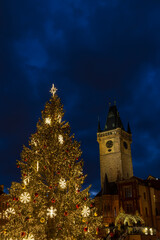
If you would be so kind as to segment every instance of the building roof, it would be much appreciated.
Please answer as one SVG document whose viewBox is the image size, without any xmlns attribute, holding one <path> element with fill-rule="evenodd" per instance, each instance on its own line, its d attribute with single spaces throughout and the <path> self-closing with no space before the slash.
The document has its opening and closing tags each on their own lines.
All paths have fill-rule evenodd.
<svg viewBox="0 0 160 240">
<path fill-rule="evenodd" d="M 108 182 L 108 179 L 106 174 L 105 177 L 104 186 L 102 190 L 101 188 L 101 191 L 95 196 L 110 195 L 116 195 L 118 194 L 118 190 L 116 182 Z"/>
<path fill-rule="evenodd" d="M 116 105 L 112 105 L 114 106 L 110 106 L 109 109 L 109 110 L 105 126 L 105 130 L 104 128 L 105 131 L 112 130 L 118 128 L 120 128 L 124 130 L 124 128 L 121 120 L 120 117 L 119 113 L 117 109 Z"/>
<path fill-rule="evenodd" d="M 100 122 L 98 118 L 98 132 L 108 131 L 111 130 L 115 129 L 120 128 L 125 131 L 124 126 L 123 128 L 123 124 L 121 120 L 120 115 L 117 109 L 117 106 L 115 105 L 113 105 L 109 107 L 109 109 L 107 117 L 105 127 L 103 131 L 100 126 Z M 126 133 L 127 131 L 130 135 L 131 133 L 131 131 L 129 123 L 128 124 Z"/>
<path fill-rule="evenodd" d="M 152 177 L 154 176 L 147 176 L 149 177 L 145 180 L 144 180 L 147 185 L 154 188 L 158 190 L 160 190 L 160 179 L 158 178 Z"/>
</svg>

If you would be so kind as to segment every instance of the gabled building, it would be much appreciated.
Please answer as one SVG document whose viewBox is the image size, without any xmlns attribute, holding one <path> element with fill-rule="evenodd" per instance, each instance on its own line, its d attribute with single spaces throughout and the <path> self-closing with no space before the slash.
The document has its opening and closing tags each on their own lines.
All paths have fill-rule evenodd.
<svg viewBox="0 0 160 240">
<path fill-rule="evenodd" d="M 114 223 L 117 216 L 122 208 L 126 214 L 136 215 L 137 213 L 144 221 L 146 226 L 156 228 L 159 233 L 160 231 L 160 180 L 151 176 L 150 176 L 145 180 L 139 178 L 133 175 L 133 170 L 131 149 L 132 137 L 131 130 L 128 123 L 127 130 L 125 130 L 118 111 L 116 105 L 109 107 L 109 111 L 104 129 L 102 131 L 99 121 L 98 126 L 97 140 L 99 144 L 100 165 L 101 185 L 101 190 L 95 198 L 96 205 L 98 208 L 99 214 L 103 215 L 104 224 L 107 226 Z"/>
</svg>

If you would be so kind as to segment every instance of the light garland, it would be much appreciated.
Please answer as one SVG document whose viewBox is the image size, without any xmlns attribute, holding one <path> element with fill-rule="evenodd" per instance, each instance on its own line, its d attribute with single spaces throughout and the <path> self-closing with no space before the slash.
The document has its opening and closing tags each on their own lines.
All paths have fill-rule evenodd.
<svg viewBox="0 0 160 240">
<path fill-rule="evenodd" d="M 61 123 L 62 118 L 60 114 L 59 113 L 57 118 L 59 123 Z"/>
<path fill-rule="evenodd" d="M 31 234 L 30 234 L 26 237 L 22 239 L 24 240 L 35 240 L 33 235 Z"/>
<path fill-rule="evenodd" d="M 24 185 L 28 185 L 30 180 L 29 176 L 28 176 L 26 177 L 25 177 L 23 181 Z"/>
<path fill-rule="evenodd" d="M 61 145 L 62 143 L 63 145 L 64 139 L 63 141 L 63 137 L 64 136 L 60 135 L 59 134 L 58 139 Z"/>
<path fill-rule="evenodd" d="M 37 173 L 39 170 L 39 161 L 37 161 Z"/>
</svg>

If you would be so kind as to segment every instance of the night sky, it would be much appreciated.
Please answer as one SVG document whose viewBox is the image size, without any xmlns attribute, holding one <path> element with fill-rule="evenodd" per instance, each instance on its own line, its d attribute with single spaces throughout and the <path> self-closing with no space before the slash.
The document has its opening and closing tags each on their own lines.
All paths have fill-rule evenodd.
<svg viewBox="0 0 160 240">
<path fill-rule="evenodd" d="M 115 99 L 123 123 L 126 129 L 129 120 L 131 128 L 133 141 L 132 146 L 132 152 L 134 175 L 138 177 L 145 178 L 149 175 L 160 177 L 160 92 L 160 0 L 50 0 L 11 0 L 7 1 L 2 0 L 0 4 L 0 105 L 1 112 L 0 123 L 0 184 L 4 184 L 6 190 L 10 186 L 12 181 L 20 181 L 19 171 L 16 167 L 16 159 L 20 159 L 23 144 L 27 146 L 30 135 L 36 131 L 36 124 L 46 103 L 51 96 L 49 91 L 53 82 L 58 90 L 58 94 L 64 106 L 65 113 L 64 120 L 69 121 L 72 132 L 81 143 L 81 148 L 83 152 L 84 166 L 84 172 L 88 174 L 85 186 L 92 184 L 91 190 L 94 195 L 100 188 L 99 151 L 96 139 L 98 116 L 100 117 L 101 127 L 104 128 L 107 114 L 109 100 L 113 103 Z"/>
</svg>

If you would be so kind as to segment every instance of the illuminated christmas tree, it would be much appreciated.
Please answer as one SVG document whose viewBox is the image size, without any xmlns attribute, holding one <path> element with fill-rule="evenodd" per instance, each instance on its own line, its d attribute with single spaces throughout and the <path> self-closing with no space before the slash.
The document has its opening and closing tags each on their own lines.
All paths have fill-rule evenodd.
<svg viewBox="0 0 160 240">
<path fill-rule="evenodd" d="M 56 89 L 53 84 L 51 90 L 52 96 L 50 100 L 46 105 L 44 111 L 42 111 L 42 117 L 37 124 L 37 129 L 36 133 L 32 135 L 29 143 L 30 147 L 24 147 L 21 156 L 21 160 L 17 162 L 17 167 L 21 169 L 21 183 L 13 183 L 10 189 L 10 199 L 8 202 L 8 207 L 5 214 L 9 221 L 1 233 L 3 239 L 43 240 L 48 239 L 60 240 L 64 239 L 68 240 L 97 239 L 99 228 L 101 225 L 101 217 L 98 217 L 93 201 L 89 195 L 89 187 L 83 190 L 81 190 L 85 177 L 83 174 L 83 161 L 80 159 L 81 155 L 80 144 L 74 139 L 74 135 L 71 135 L 69 123 L 62 120 L 64 114 L 62 105 L 56 93 Z"/>
</svg>

